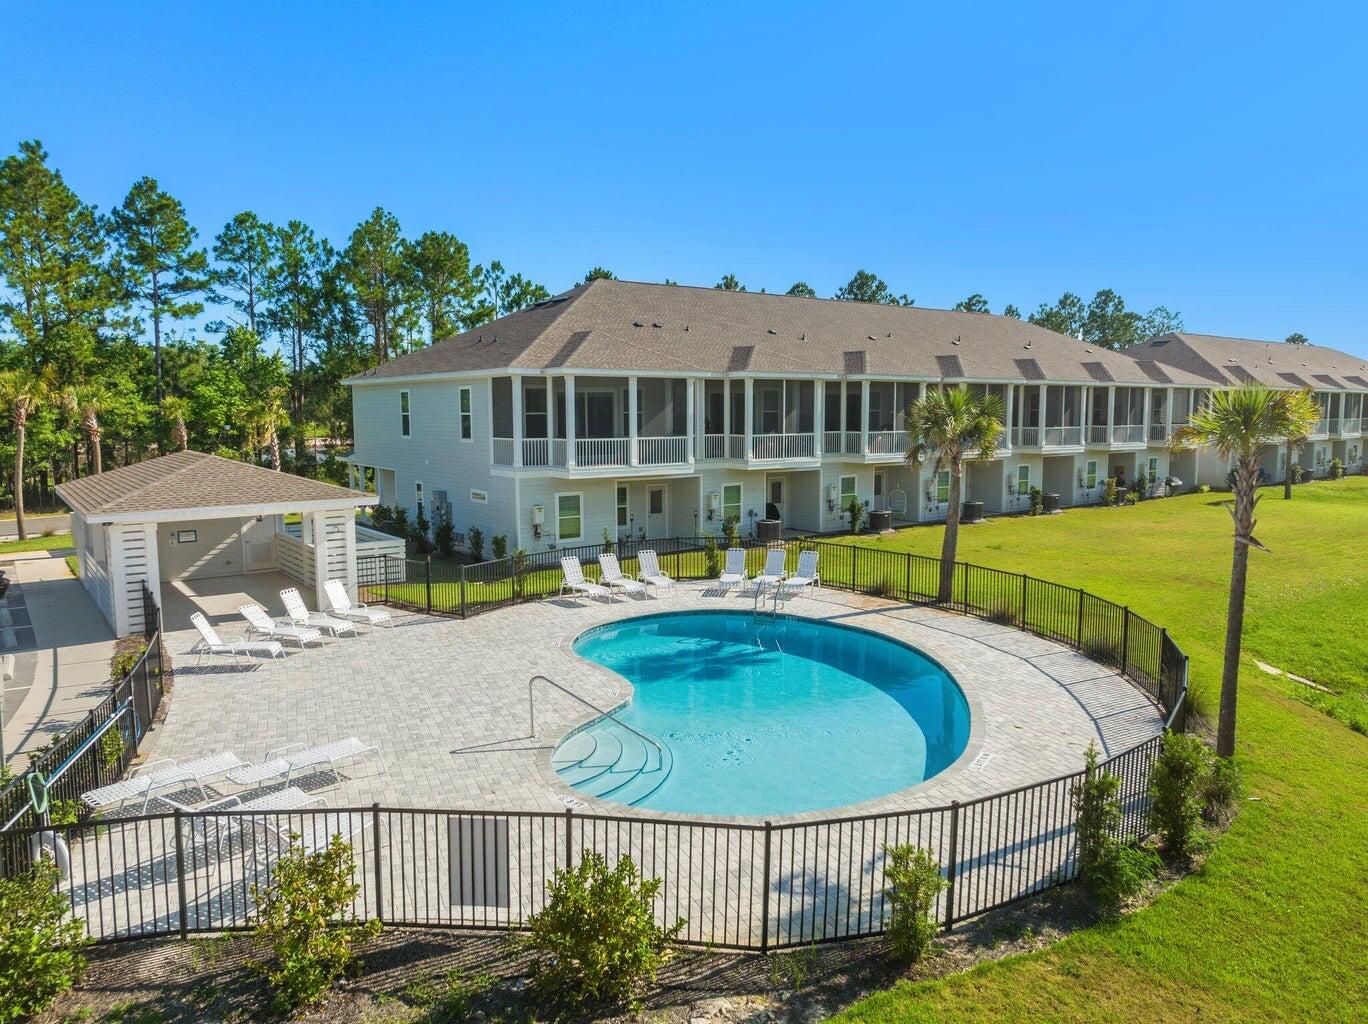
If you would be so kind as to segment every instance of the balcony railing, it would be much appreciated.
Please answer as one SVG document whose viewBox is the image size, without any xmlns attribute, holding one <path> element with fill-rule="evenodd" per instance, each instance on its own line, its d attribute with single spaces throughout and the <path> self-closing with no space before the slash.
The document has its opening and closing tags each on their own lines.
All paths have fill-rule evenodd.
<svg viewBox="0 0 1368 1024">
<path fill-rule="evenodd" d="M 1140 443 L 1145 441 L 1145 428 L 1143 424 L 1115 424 L 1112 429 L 1112 443 Z"/>
<path fill-rule="evenodd" d="M 1167 440 L 1168 434 L 1168 429 L 1165 423 L 1152 423 L 1149 428 L 1149 440 L 1152 442 L 1162 442 Z"/>
<path fill-rule="evenodd" d="M 735 460 L 744 460 L 745 456 L 745 434 L 731 434 L 728 438 L 728 458 Z"/>
<path fill-rule="evenodd" d="M 1328 418 L 1322 418 L 1317 421 L 1316 426 L 1314 430 L 1314 434 L 1319 435 L 1324 435 L 1328 433 L 1329 422 Z"/>
<path fill-rule="evenodd" d="M 1088 427 L 1087 436 L 1087 443 L 1092 444 L 1106 444 L 1108 441 L 1108 427 L 1104 424 L 1093 424 Z"/>
<path fill-rule="evenodd" d="M 906 434 L 902 431 L 892 430 L 890 431 L 876 431 L 868 433 L 868 453 L 874 455 L 903 455 L 906 450 Z"/>
<path fill-rule="evenodd" d="M 844 431 L 833 431 L 829 430 L 824 432 L 823 447 L 824 452 L 828 454 L 839 454 L 843 452 Z"/>
<path fill-rule="evenodd" d="M 1324 432 L 1334 434 L 1338 434 L 1340 431 L 1340 419 L 1336 418 L 1330 418 L 1327 422 L 1327 428 Z"/>
<path fill-rule="evenodd" d="M 550 465 L 550 440 L 545 438 L 524 438 L 523 443 L 523 465 L 530 467 L 544 467 Z"/>
<path fill-rule="evenodd" d="M 720 434 L 705 434 L 704 439 L 704 459 L 723 459 L 727 457 L 727 435 Z"/>
<path fill-rule="evenodd" d="M 574 447 L 577 466 L 590 468 L 627 466 L 628 462 L 629 438 L 606 438 L 576 439 Z"/>
<path fill-rule="evenodd" d="M 1341 436 L 1358 436 L 1361 432 L 1361 420 L 1358 418 L 1345 418 L 1340 421 L 1338 432 Z"/>
<path fill-rule="evenodd" d="M 688 438 L 684 436 L 665 436 L 661 437 L 637 437 L 637 464 L 653 466 L 686 464 L 688 460 Z"/>
<path fill-rule="evenodd" d="M 493 441 L 493 461 L 494 465 L 512 466 L 514 462 L 514 448 L 515 442 L 513 438 L 495 437 Z"/>
<path fill-rule="evenodd" d="M 781 460 L 811 458 L 815 457 L 815 434 L 810 433 L 782 433 L 753 435 L 751 457 L 758 460 Z"/>
<path fill-rule="evenodd" d="M 860 454 L 862 451 L 862 435 L 860 431 L 854 431 L 848 430 L 844 432 L 844 454 Z"/>
<path fill-rule="evenodd" d="M 1040 446 L 1040 427 L 1016 427 L 1013 445 L 1018 448 L 1036 448 Z"/>
<path fill-rule="evenodd" d="M 1044 430 L 1044 447 L 1054 447 L 1077 446 L 1082 445 L 1082 426 L 1046 426 Z"/>
</svg>

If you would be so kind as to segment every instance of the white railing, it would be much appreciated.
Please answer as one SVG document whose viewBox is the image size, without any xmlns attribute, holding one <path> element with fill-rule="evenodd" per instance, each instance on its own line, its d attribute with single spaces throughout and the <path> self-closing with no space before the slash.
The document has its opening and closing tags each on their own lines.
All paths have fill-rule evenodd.
<svg viewBox="0 0 1368 1024">
<path fill-rule="evenodd" d="M 1337 418 L 1330 418 L 1327 422 L 1327 430 L 1324 432 L 1338 434 L 1340 431 L 1340 420 Z"/>
<path fill-rule="evenodd" d="M 1088 427 L 1088 444 L 1104 444 L 1108 443 L 1108 427 L 1104 424 L 1093 424 Z"/>
<path fill-rule="evenodd" d="M 1167 440 L 1168 434 L 1168 429 L 1165 423 L 1152 423 L 1149 428 L 1149 440 L 1153 442 L 1162 442 Z"/>
<path fill-rule="evenodd" d="M 1340 421 L 1339 433 L 1343 436 L 1358 436 L 1361 432 L 1361 420 L 1357 418 L 1347 418 Z"/>
<path fill-rule="evenodd" d="M 727 457 L 727 436 L 723 434 L 709 434 L 704 436 L 704 459 L 723 459 Z"/>
<path fill-rule="evenodd" d="M 1014 446 L 1020 448 L 1037 448 L 1040 444 L 1040 427 L 1018 427 L 1015 432 Z"/>
<path fill-rule="evenodd" d="M 844 431 L 824 431 L 823 448 L 825 453 L 830 454 L 841 454 L 843 450 Z"/>
<path fill-rule="evenodd" d="M 556 438 L 551 440 L 550 451 L 551 449 L 551 465 L 556 466 L 566 466 L 567 443 L 565 439 L 561 438 Z"/>
<path fill-rule="evenodd" d="M 1314 432 L 1317 435 L 1323 435 L 1328 433 L 1328 418 L 1320 418 L 1317 422 Z"/>
<path fill-rule="evenodd" d="M 847 454 L 860 454 L 862 451 L 862 435 L 860 431 L 845 431 L 845 437 L 844 452 Z"/>
<path fill-rule="evenodd" d="M 312 585 L 314 581 L 315 563 L 315 546 L 282 530 L 276 534 L 277 565 L 280 571 L 294 579 Z"/>
<path fill-rule="evenodd" d="M 868 433 L 868 453 L 874 455 L 903 455 L 906 450 L 906 434 L 901 431 L 892 430 L 890 431 L 876 431 Z"/>
<path fill-rule="evenodd" d="M 735 460 L 744 460 L 745 456 L 745 434 L 731 434 L 728 439 L 728 458 Z"/>
<path fill-rule="evenodd" d="M 684 436 L 669 436 L 665 437 L 637 437 L 637 461 L 639 465 L 675 465 L 687 463 L 688 457 L 688 438 Z"/>
<path fill-rule="evenodd" d="M 628 462 L 629 438 L 594 438 L 590 439 L 575 439 L 576 464 L 581 467 L 607 467 L 626 466 Z"/>
<path fill-rule="evenodd" d="M 523 447 L 523 465 L 531 467 L 543 467 L 549 465 L 550 446 L 549 439 L 541 438 L 525 438 L 522 443 Z"/>
<path fill-rule="evenodd" d="M 815 436 L 811 433 L 777 433 L 752 435 L 752 458 L 759 460 L 779 460 L 813 458 L 815 451 Z"/>
<path fill-rule="evenodd" d="M 1112 443 L 1140 443 L 1145 441 L 1145 429 L 1143 424 L 1115 424 L 1112 429 Z"/>
<path fill-rule="evenodd" d="M 512 466 L 514 462 L 514 447 L 515 443 L 513 438 L 495 437 L 493 441 L 493 464 L 504 466 Z"/>
<path fill-rule="evenodd" d="M 1044 430 L 1044 447 L 1053 447 L 1076 446 L 1082 444 L 1082 426 L 1046 426 Z"/>
</svg>

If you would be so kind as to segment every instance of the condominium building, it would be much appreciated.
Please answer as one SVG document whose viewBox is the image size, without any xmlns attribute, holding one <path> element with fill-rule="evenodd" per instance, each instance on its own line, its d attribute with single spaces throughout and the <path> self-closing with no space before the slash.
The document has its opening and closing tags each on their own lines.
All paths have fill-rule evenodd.
<svg viewBox="0 0 1368 1024">
<path fill-rule="evenodd" d="M 1321 348 L 1174 333 L 1121 352 L 1097 348 L 1021 320 L 989 315 L 601 279 L 351 378 L 356 444 L 349 460 L 354 485 L 374 488 L 381 503 L 450 518 L 460 541 L 472 527 L 531 551 L 600 541 L 718 533 L 729 516 L 749 535 L 756 521 L 777 514 L 788 530 L 839 531 L 851 498 L 909 524 L 945 518 L 950 476 L 930 459 L 908 461 L 904 411 L 929 388 L 963 384 L 1001 399 L 1005 428 L 993 457 L 966 466 L 964 499 L 982 502 L 987 515 L 1026 511 L 1033 487 L 1057 496 L 1064 506 L 1099 502 L 1108 477 L 1163 492 L 1167 480 L 1223 485 L 1229 466 L 1210 451 L 1170 455 L 1166 441 L 1211 392 L 1249 380 L 1316 390 L 1325 416 L 1295 460 L 1323 476 L 1333 458 L 1359 469 L 1368 367 L 1363 359 Z M 1265 469 L 1271 480 L 1285 472 L 1277 447 L 1269 446 Z"/>
</svg>

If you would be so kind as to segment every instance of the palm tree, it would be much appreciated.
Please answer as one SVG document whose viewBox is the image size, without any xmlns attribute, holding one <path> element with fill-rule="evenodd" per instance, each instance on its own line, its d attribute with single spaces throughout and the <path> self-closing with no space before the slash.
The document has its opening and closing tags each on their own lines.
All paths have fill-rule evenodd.
<svg viewBox="0 0 1368 1024">
<path fill-rule="evenodd" d="M 68 387 L 62 394 L 62 403 L 67 412 L 78 419 L 82 432 L 85 436 L 90 459 L 91 471 L 96 474 L 102 472 L 101 429 L 98 418 L 100 412 L 109 406 L 110 398 L 108 391 L 99 383 L 87 383 Z"/>
<path fill-rule="evenodd" d="M 948 468 L 950 473 L 949 503 L 942 549 L 938 597 L 939 602 L 951 601 L 961 507 L 963 465 L 965 460 L 991 459 L 1004 428 L 1002 401 L 993 395 L 977 395 L 961 385 L 954 388 L 931 391 L 908 408 L 906 416 L 908 447 L 906 460 L 911 466 L 920 463 L 928 451 L 936 454 L 933 472 L 938 473 Z"/>
<path fill-rule="evenodd" d="M 50 389 L 47 378 L 22 369 L 0 371 L 0 405 L 8 410 L 15 434 L 14 491 L 17 534 L 19 541 L 27 538 L 24 515 L 23 486 L 26 430 L 29 416 L 48 397 Z"/>
<path fill-rule="evenodd" d="M 186 451 L 188 447 L 188 434 L 185 424 L 185 417 L 188 411 L 188 404 L 185 399 L 177 396 L 167 395 L 161 400 L 160 408 L 163 419 L 171 423 L 171 442 L 177 451 Z"/>
<path fill-rule="evenodd" d="M 1254 538 L 1256 495 L 1261 450 L 1266 444 L 1310 432 L 1319 416 L 1319 409 L 1310 391 L 1278 391 L 1257 384 L 1214 393 L 1208 407 L 1194 412 L 1189 423 L 1175 432 L 1170 446 L 1177 451 L 1200 447 L 1213 448 L 1222 458 L 1233 461 L 1233 503 L 1226 504 L 1234 520 L 1234 541 L 1217 737 L 1217 754 L 1228 758 L 1234 755 L 1238 674 L 1240 661 L 1249 546 L 1264 547 Z"/>
<path fill-rule="evenodd" d="M 280 472 L 282 465 L 279 438 L 279 428 L 290 423 L 289 415 L 285 408 L 281 391 L 272 391 L 249 407 L 247 414 L 249 441 L 253 448 L 264 447 L 268 449 L 271 468 Z"/>
</svg>

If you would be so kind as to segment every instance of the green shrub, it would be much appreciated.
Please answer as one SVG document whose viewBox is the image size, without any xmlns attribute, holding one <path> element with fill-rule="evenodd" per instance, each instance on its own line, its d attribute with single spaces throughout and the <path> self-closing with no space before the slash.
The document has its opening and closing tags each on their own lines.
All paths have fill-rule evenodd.
<svg viewBox="0 0 1368 1024">
<path fill-rule="evenodd" d="M 492 557 L 496 560 L 502 560 L 507 556 L 508 540 L 506 535 L 494 535 L 491 540 Z"/>
<path fill-rule="evenodd" d="M 119 766 L 125 747 L 125 743 L 123 735 L 117 725 L 111 725 L 100 738 L 100 754 L 105 769 L 112 770 Z"/>
<path fill-rule="evenodd" d="M 418 511 L 414 522 L 409 531 L 408 537 L 417 553 L 425 554 L 431 551 L 431 543 L 429 535 L 430 529 L 430 524 L 424 509 L 420 507 Z"/>
<path fill-rule="evenodd" d="M 884 893 L 892 911 L 888 929 L 891 956 L 898 963 L 914 963 L 925 955 L 938 927 L 935 918 L 937 896 L 948 886 L 937 861 L 926 851 L 911 844 L 883 848 L 888 860 L 884 869 Z"/>
<path fill-rule="evenodd" d="M 1111 506 L 1117 505 L 1119 501 L 1119 489 L 1116 479 L 1109 477 L 1104 481 L 1103 498 L 1104 504 Z"/>
<path fill-rule="evenodd" d="M 455 550 L 455 536 L 454 525 L 450 517 L 444 513 L 439 513 L 433 533 L 433 539 L 437 550 L 443 557 L 449 557 L 453 555 Z"/>
<path fill-rule="evenodd" d="M 704 548 L 705 570 L 704 574 L 706 578 L 714 579 L 720 574 L 721 564 L 721 558 L 717 541 L 714 537 L 709 536 L 705 539 Z"/>
<path fill-rule="evenodd" d="M 1080 876 L 1099 907 L 1112 912 L 1139 893 L 1155 868 L 1153 856 L 1115 838 L 1123 819 L 1118 797 L 1120 778 L 1099 767 L 1096 743 L 1090 743 L 1086 752 L 1084 778 L 1075 785 L 1072 792 L 1076 814 L 1077 864 Z"/>
<path fill-rule="evenodd" d="M 738 546 L 739 538 L 738 528 L 739 520 L 737 516 L 728 515 L 724 517 L 722 527 L 723 538 L 724 546 L 728 548 Z"/>
<path fill-rule="evenodd" d="M 1029 511 L 1032 516 L 1038 516 L 1044 513 L 1043 496 L 1043 491 L 1038 487 L 1031 487 L 1029 491 Z"/>
<path fill-rule="evenodd" d="M 614 551 L 616 544 L 614 539 L 608 527 L 602 528 L 602 552 L 606 554 L 610 554 Z"/>
<path fill-rule="evenodd" d="M 550 1001 L 576 1006 L 613 1005 L 632 1000 L 641 982 L 652 980 L 666 957 L 668 944 L 686 923 L 681 919 L 668 929 L 655 924 L 654 905 L 661 886 L 658 879 L 641 879 L 631 858 L 624 855 L 612 870 L 598 853 L 587 853 L 577 867 L 557 871 L 548 888 L 547 904 L 529 920 L 530 934 L 525 942 L 538 956 L 534 984 Z"/>
<path fill-rule="evenodd" d="M 1202 483 L 1194 487 L 1192 493 L 1199 494 L 1206 494 L 1211 492 L 1211 488 L 1209 484 Z"/>
<path fill-rule="evenodd" d="M 484 560 L 484 536 L 483 532 L 480 528 L 472 526 L 467 533 L 467 539 L 469 552 L 471 557 L 474 562 L 480 562 Z"/>
<path fill-rule="evenodd" d="M 79 822 L 84 805 L 77 799 L 51 800 L 48 809 L 48 824 L 58 828 L 73 826 Z"/>
<path fill-rule="evenodd" d="M 1332 459 L 1329 465 L 1329 478 L 1333 480 L 1338 480 L 1344 476 L 1344 466 L 1342 460 L 1336 457 Z"/>
<path fill-rule="evenodd" d="M 0 880 L 0 1022 L 21 1021 L 39 1012 L 78 979 L 86 964 L 81 950 L 87 942 L 81 921 L 69 917 L 70 903 L 60 892 L 58 869 L 45 858 L 40 858 L 29 871 Z"/>
<path fill-rule="evenodd" d="M 120 681 L 134 669 L 149 645 L 143 637 L 125 637 L 116 641 L 114 651 L 110 663 L 110 678 L 115 681 Z"/>
<path fill-rule="evenodd" d="M 1234 815 L 1237 807 L 1245 792 L 1245 784 L 1241 765 L 1234 758 L 1212 757 L 1201 789 L 1202 813 L 1205 820 L 1218 825 L 1228 823 Z"/>
<path fill-rule="evenodd" d="M 1161 750 L 1152 769 L 1150 780 L 1150 821 L 1165 856 L 1171 863 L 1183 863 L 1191 858 L 1200 837 L 1200 825 L 1203 808 L 1202 793 L 1209 768 L 1210 755 L 1204 744 L 1195 737 L 1169 732 L 1164 735 Z"/>
<path fill-rule="evenodd" d="M 518 548 L 511 557 L 511 564 L 514 594 L 516 598 L 521 598 L 524 593 L 527 575 L 529 570 L 530 558 L 526 549 Z"/>
<path fill-rule="evenodd" d="M 275 864 L 272 883 L 267 889 L 252 885 L 253 898 L 260 909 L 256 937 L 272 949 L 272 962 L 256 965 L 266 977 L 276 1010 L 285 1012 L 316 1002 L 334 982 L 352 970 L 357 962 L 357 947 L 376 936 L 381 929 L 378 921 L 360 922 L 345 918 L 361 888 L 354 879 L 355 863 L 352 847 L 336 835 L 325 849 L 308 854 L 293 836 L 289 850 Z"/>
<path fill-rule="evenodd" d="M 392 533 L 400 537 L 407 537 L 408 533 L 408 509 L 404 506 L 397 504 L 392 507 L 392 515 L 390 520 Z"/>
<path fill-rule="evenodd" d="M 856 496 L 852 496 L 845 510 L 850 526 L 850 533 L 855 534 L 860 533 L 865 513 L 865 507 Z"/>
</svg>

